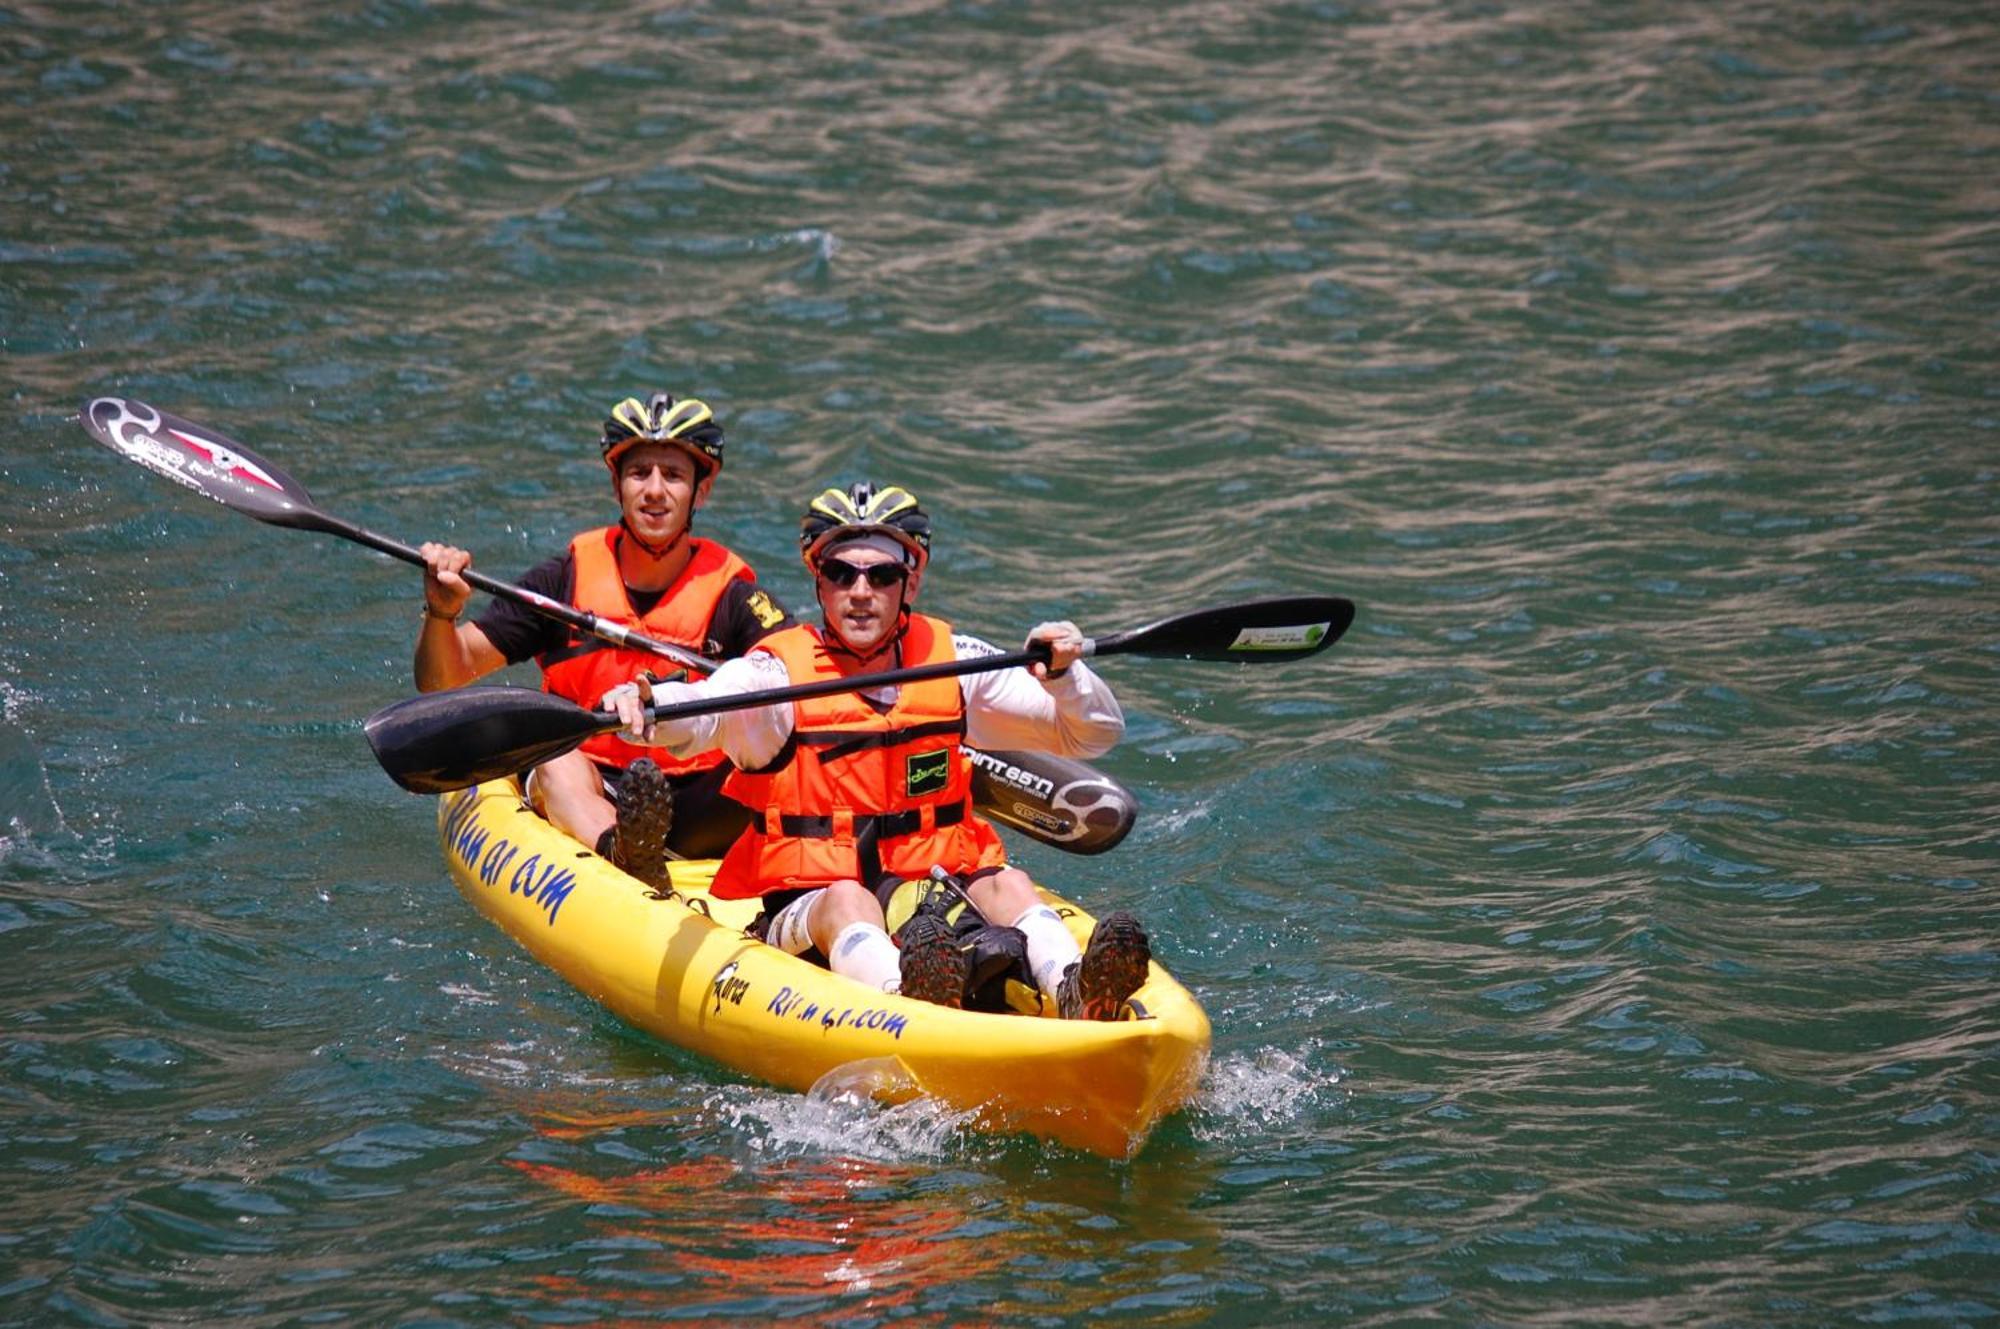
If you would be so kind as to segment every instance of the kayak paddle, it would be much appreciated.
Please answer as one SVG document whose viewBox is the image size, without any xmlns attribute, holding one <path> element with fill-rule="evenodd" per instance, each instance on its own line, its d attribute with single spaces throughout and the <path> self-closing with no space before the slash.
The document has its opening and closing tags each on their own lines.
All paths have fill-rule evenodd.
<svg viewBox="0 0 2000 1329">
<path fill-rule="evenodd" d="M 229 508 L 267 524 L 334 535 L 420 567 L 425 563 L 418 549 L 327 513 L 316 504 L 304 486 L 275 464 L 223 434 L 136 399 L 106 396 L 84 402 L 79 419 L 92 438 L 125 458 Z M 968 748 L 975 762 L 974 799 L 992 817 L 1052 846 L 1080 854 L 1102 853 L 1120 842 L 1136 820 L 1137 803 L 1128 790 L 1083 763 L 1046 753 L 983 754 Z M 678 645 L 665 642 L 468 567 L 461 575 L 478 589 L 529 608 L 585 633 L 624 647 L 646 651 L 684 667 L 711 673 L 718 663 Z M 1076 798 L 1087 794 L 1096 805 L 1087 818 L 1073 806 Z"/>
<path fill-rule="evenodd" d="M 521 688 L 477 686 L 419 695 L 380 709 L 365 722 L 365 734 L 382 768 L 403 788 L 420 793 L 444 793 L 515 773 L 568 752 L 593 735 L 618 730 L 620 721 L 606 711 L 585 709 L 559 696 Z M 1281 662 L 1309 657 L 1334 643 L 1350 626 L 1356 608 L 1339 597 L 1311 596 L 1270 599 L 1193 611 L 1084 643 L 1086 658 L 1125 654 L 1210 661 Z M 1038 647 L 650 708 L 654 720 L 713 714 L 885 686 L 1019 667 L 1049 659 L 1045 644 Z"/>
<path fill-rule="evenodd" d="M 80 421 L 93 438 L 124 457 L 225 506 L 268 524 L 336 535 L 422 568 L 425 559 L 418 549 L 329 514 L 317 506 L 302 485 L 272 463 L 221 434 L 138 400 L 101 396 L 84 403 Z M 467 568 L 461 574 L 468 583 L 490 594 L 518 603 L 600 639 L 653 653 L 685 667 L 711 672 L 717 663 L 679 646 L 662 642 L 540 594 Z"/>
</svg>

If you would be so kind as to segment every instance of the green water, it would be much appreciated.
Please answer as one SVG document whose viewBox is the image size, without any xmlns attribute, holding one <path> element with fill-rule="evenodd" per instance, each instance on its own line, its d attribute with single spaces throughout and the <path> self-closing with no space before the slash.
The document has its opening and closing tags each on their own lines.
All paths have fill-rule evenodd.
<svg viewBox="0 0 2000 1329">
<path fill-rule="evenodd" d="M 0 1321 L 23 1324 L 805 1322 L 1972 1324 L 2000 1319 L 2000 948 L 1995 947 L 2000 635 L 2000 25 L 1975 5 L 1090 4 L 581 6 L 370 1 L 321 6 L 43 4 L 0 6 L 0 355 L 12 424 L 0 446 Z M 1317 662 L 1282 668 L 1107 661 L 1132 723 L 1105 766 L 1143 802 L 1133 837 L 1097 860 L 1021 844 L 1019 861 L 1096 909 L 1133 908 L 1215 1021 L 1215 1057 L 1199 1100 L 1124 1164 L 967 1131 L 923 1105 L 886 1113 L 765 1090 L 630 1032 L 520 953 L 450 890 L 426 801 L 398 792 L 369 760 L 359 720 L 407 691 L 417 574 L 347 543 L 252 524 L 91 445 L 72 417 L 86 395 L 128 393 L 226 431 L 296 474 L 328 510 L 402 539 L 451 538 L 510 578 L 610 511 L 592 439 L 612 400 L 658 386 L 704 397 L 729 428 L 729 468 L 704 519 L 797 604 L 796 512 L 823 484 L 866 476 L 909 484 L 939 522 L 929 607 L 1006 644 L 1056 613 L 1101 632 L 1252 595 L 1331 591 L 1361 604 L 1354 632 Z"/>
</svg>

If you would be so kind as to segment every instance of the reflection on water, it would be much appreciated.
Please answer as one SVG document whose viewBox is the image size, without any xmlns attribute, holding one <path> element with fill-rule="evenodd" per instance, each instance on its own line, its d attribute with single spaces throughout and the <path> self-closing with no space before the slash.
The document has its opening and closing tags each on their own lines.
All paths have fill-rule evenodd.
<svg viewBox="0 0 2000 1329">
<path fill-rule="evenodd" d="M 738 1164 L 712 1158 L 605 1178 L 537 1163 L 513 1164 L 531 1181 L 554 1188 L 600 1216 L 586 1245 L 608 1251 L 646 1253 L 619 1259 L 615 1275 L 551 1275 L 537 1287 L 556 1306 L 577 1298 L 642 1311 L 667 1296 L 684 1308 L 710 1304 L 717 1322 L 749 1315 L 782 1315 L 814 1323 L 908 1307 L 923 1288 L 990 1271 L 1009 1258 L 1004 1245 L 950 1240 L 962 1217 L 929 1201 L 884 1201 L 878 1193 L 911 1180 L 911 1168 L 850 1159 L 799 1160 L 782 1170 L 747 1174 Z"/>
<path fill-rule="evenodd" d="M 1088 1250 L 1108 1233 L 1155 1256 L 1157 1276 L 1180 1289 L 1161 1304 L 1208 1305 L 1222 1291 L 1215 1227 L 1185 1208 L 1193 1193 L 1185 1184 L 1139 1183 L 1107 1164 L 1060 1180 L 990 1141 L 983 1161 L 908 1145 L 908 1106 L 883 1111 L 855 1102 L 828 1103 L 749 1090 L 710 1098 L 711 1122 L 695 1128 L 717 1151 L 654 1167 L 646 1143 L 664 1127 L 686 1141 L 691 1123 L 638 1112 L 539 1119 L 539 1137 L 562 1144 L 563 1164 L 514 1157 L 508 1166 L 572 1203 L 570 1253 L 590 1253 L 587 1270 L 538 1276 L 521 1300 L 623 1322 L 671 1304 L 677 1318 L 780 1317 L 821 1324 L 863 1316 L 1014 1317 L 1058 1304 L 1077 1314 L 1130 1302 L 1132 1279 L 1102 1285 Z M 902 1160 L 867 1157 L 871 1139 L 902 1141 Z"/>
</svg>

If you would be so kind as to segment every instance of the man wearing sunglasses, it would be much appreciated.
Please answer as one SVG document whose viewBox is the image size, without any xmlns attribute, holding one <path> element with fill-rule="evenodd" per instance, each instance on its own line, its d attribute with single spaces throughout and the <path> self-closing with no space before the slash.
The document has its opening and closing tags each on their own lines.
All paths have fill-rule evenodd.
<svg viewBox="0 0 2000 1329">
<path fill-rule="evenodd" d="M 621 510 L 619 523 L 579 533 L 564 553 L 533 568 L 521 580 L 526 589 L 711 658 L 740 656 L 764 636 L 792 621 L 740 558 L 721 544 L 691 535 L 693 513 L 704 504 L 723 463 L 723 431 L 704 402 L 655 392 L 646 402 L 627 397 L 606 418 L 599 444 Z M 719 793 L 727 773 L 720 753 L 675 758 L 601 736 L 529 773 L 525 792 L 547 820 L 641 879 L 664 888 L 668 856 L 713 857 L 728 847 L 747 823 L 747 809 Z M 470 553 L 455 547 L 427 542 L 423 618 L 415 656 L 416 683 L 423 692 L 465 685 L 508 664 L 537 659 L 547 690 L 591 706 L 610 687 L 665 665 L 651 653 L 614 646 L 507 600 L 495 600 L 475 623 L 457 621 L 473 589 L 461 574 L 471 563 Z"/>
<path fill-rule="evenodd" d="M 777 705 L 650 723 L 646 703 L 714 699 L 831 678 L 849 678 L 999 651 L 913 609 L 930 554 L 931 523 L 908 490 L 864 484 L 819 494 L 801 522 L 801 552 L 814 581 L 823 622 L 777 631 L 702 683 L 620 686 L 602 700 L 624 720 L 626 737 L 684 755 L 720 748 L 736 766 L 723 791 L 752 809 L 751 823 L 722 860 L 711 888 L 718 898 L 762 898 L 760 929 L 766 941 L 874 987 L 957 1008 L 964 1000 L 970 962 L 941 920 L 921 911 L 903 930 L 900 953 L 884 924 L 895 887 L 944 868 L 988 925 L 1019 930 L 1035 986 L 1064 1017 L 1112 1020 L 1146 976 L 1150 944 L 1135 918 L 1121 911 L 1103 918 L 1083 951 L 1022 870 L 1009 866 L 998 833 L 971 808 L 971 769 L 962 745 L 1095 757 L 1123 735 L 1123 713 L 1107 685 L 1082 662 L 1083 637 L 1071 622 L 1043 623 L 1027 639 L 1049 646 L 1049 664 L 874 688 Z"/>
</svg>

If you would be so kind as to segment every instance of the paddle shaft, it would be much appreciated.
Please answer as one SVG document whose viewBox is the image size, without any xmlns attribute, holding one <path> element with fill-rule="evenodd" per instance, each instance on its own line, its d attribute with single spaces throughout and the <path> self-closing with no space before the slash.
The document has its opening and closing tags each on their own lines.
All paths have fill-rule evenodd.
<svg viewBox="0 0 2000 1329">
<path fill-rule="evenodd" d="M 647 708 L 652 719 L 659 721 L 741 710 L 928 680 L 995 671 L 1049 661 L 1047 648 L 1038 651 L 1026 650 L 947 661 L 872 674 L 855 675 L 719 698 L 707 698 L 676 704 L 657 705 Z M 603 733 L 620 727 L 615 717 L 598 731 Z M 1084 655 L 1092 654 L 1088 639 Z"/>
<path fill-rule="evenodd" d="M 458 574 L 470 585 L 497 597 L 510 600 L 611 644 L 649 652 L 690 669 L 711 673 L 720 663 L 680 646 L 659 640 L 538 593 L 467 567 Z M 337 535 L 415 565 L 426 566 L 426 561 L 419 549 L 316 510 L 312 528 Z"/>
<path fill-rule="evenodd" d="M 990 672 L 1050 662 L 1051 652 L 1047 643 L 1038 641 L 1024 649 L 872 673 L 859 674 L 720 698 L 706 698 L 677 704 L 657 705 L 647 708 L 652 719 L 657 721 L 720 713 L 943 678 Z M 1172 624 L 1161 623 L 1097 638 L 1085 638 L 1079 655 L 1085 658 L 1122 654 L 1171 656 L 1183 653 L 1187 643 L 1172 637 Z M 598 732 L 608 732 L 620 726 L 614 719 L 602 725 Z M 1227 608 L 1208 613 L 1226 616 Z"/>
<path fill-rule="evenodd" d="M 593 736 L 620 729 L 620 719 L 552 695 L 515 688 L 461 688 L 411 697 L 374 713 L 364 728 L 383 770 L 404 787 L 417 792 L 442 792 L 522 770 L 569 752 Z M 1336 597 L 1312 596 L 1241 602 L 1192 611 L 1083 643 L 1079 656 L 1135 654 L 1158 658 L 1265 663 L 1309 657 L 1336 641 L 1353 621 L 1353 603 Z M 851 674 L 783 687 L 649 706 L 645 712 L 656 722 L 788 703 L 841 693 L 864 692 L 907 683 L 1021 667 L 1053 659 L 1049 644 L 1032 641 L 1027 648 L 876 672 Z"/>
</svg>

